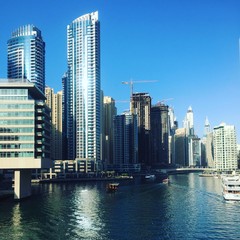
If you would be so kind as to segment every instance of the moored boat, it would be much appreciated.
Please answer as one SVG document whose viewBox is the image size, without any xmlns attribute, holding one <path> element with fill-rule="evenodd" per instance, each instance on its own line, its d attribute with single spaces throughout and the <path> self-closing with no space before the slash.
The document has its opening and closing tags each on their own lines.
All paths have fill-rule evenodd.
<svg viewBox="0 0 240 240">
<path fill-rule="evenodd" d="M 147 176 L 146 174 L 144 178 L 146 182 L 152 182 L 156 180 L 156 176 L 153 174 L 147 174 Z"/>
<path fill-rule="evenodd" d="M 108 183 L 106 187 L 107 192 L 116 192 L 118 188 L 119 184 L 120 183 Z"/>
<path fill-rule="evenodd" d="M 226 176 L 222 178 L 222 191 L 223 197 L 225 200 L 236 201 L 240 201 L 240 177 L 238 176 Z"/>
<path fill-rule="evenodd" d="M 166 178 L 162 180 L 162 183 L 166 184 L 170 183 L 169 178 Z"/>
</svg>

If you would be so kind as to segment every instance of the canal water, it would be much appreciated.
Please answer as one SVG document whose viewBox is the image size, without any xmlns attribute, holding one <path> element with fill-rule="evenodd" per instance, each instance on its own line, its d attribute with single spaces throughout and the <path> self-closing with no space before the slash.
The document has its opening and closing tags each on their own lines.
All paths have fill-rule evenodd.
<svg viewBox="0 0 240 240">
<path fill-rule="evenodd" d="M 222 197 L 220 179 L 200 177 L 196 174 L 190 174 L 170 175 L 170 184 L 153 183 L 141 184 L 134 182 L 121 182 L 117 193 L 106 193 L 105 182 L 71 183 L 58 183 L 34 185 L 32 197 L 20 202 L 15 202 L 9 199 L 0 202 L 0 239 L 22 239 L 49 239 L 54 240 L 59 239 L 114 240 L 125 240 L 196 239 L 240 239 L 240 202 L 225 202 Z"/>
</svg>

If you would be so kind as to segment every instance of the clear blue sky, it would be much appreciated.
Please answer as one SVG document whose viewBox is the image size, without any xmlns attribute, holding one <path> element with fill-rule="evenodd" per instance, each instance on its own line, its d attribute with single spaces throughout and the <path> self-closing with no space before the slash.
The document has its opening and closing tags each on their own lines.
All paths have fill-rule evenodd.
<svg viewBox="0 0 240 240">
<path fill-rule="evenodd" d="M 159 80 L 154 83 L 139 83 L 134 85 L 134 91 L 141 92 L 148 92 L 153 98 L 153 103 L 163 99 L 174 98 L 166 103 L 174 108 L 176 116 L 180 126 L 188 108 L 191 104 L 194 112 L 194 123 L 197 134 L 201 137 L 203 132 L 205 117 L 208 116 L 212 128 L 223 122 L 235 125 L 239 140 L 240 130 L 240 72 L 239 49 L 240 25 L 240 0 L 234 0 L 43 0 L 39 1 L 27 0 L 19 1 L 5 1 L 1 5 L 0 20 L 1 24 L 0 39 L 0 77 L 4 79 L 7 75 L 7 43 L 12 31 L 25 24 L 33 24 L 41 30 L 46 46 L 46 84 L 57 91 L 61 89 L 61 77 L 66 70 L 67 56 L 67 25 L 81 15 L 98 10 L 101 23 L 101 71 L 102 87 L 105 95 L 111 96 L 116 100 L 129 100 L 130 90 L 128 85 L 122 85 L 121 81 L 140 80 Z M 127 103 L 117 103 L 118 113 L 130 107 Z"/>
</svg>

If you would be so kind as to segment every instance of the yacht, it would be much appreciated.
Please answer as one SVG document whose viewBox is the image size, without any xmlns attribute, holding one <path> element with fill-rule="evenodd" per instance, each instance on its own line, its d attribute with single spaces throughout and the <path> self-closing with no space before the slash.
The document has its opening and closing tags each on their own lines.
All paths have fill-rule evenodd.
<svg viewBox="0 0 240 240">
<path fill-rule="evenodd" d="M 222 177 L 222 193 L 225 200 L 240 201 L 240 176 L 236 175 L 234 176 L 226 176 Z"/>
</svg>

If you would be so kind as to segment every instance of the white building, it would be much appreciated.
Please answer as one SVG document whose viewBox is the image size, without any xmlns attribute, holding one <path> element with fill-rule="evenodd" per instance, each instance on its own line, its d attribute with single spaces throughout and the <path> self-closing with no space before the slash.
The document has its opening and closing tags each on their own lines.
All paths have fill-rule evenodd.
<svg viewBox="0 0 240 240">
<path fill-rule="evenodd" d="M 213 129 L 213 136 L 214 156 L 215 168 L 222 171 L 227 170 L 236 170 L 237 168 L 237 149 L 236 136 L 235 127 L 232 125 L 227 125 L 223 123 Z"/>
<path fill-rule="evenodd" d="M 68 159 L 95 159 L 96 163 L 100 161 L 101 118 L 101 93 L 100 70 L 100 24 L 98 20 L 98 12 L 94 12 L 79 17 L 72 22 L 67 28 L 68 60 L 68 71 L 65 89 L 67 89 L 64 98 L 68 105 L 66 110 L 67 120 L 68 155 Z"/>
<path fill-rule="evenodd" d="M 183 126 L 186 130 L 187 137 L 189 135 L 194 135 L 194 119 L 192 107 L 190 106 L 188 109 L 187 113 L 183 122 Z"/>
</svg>

